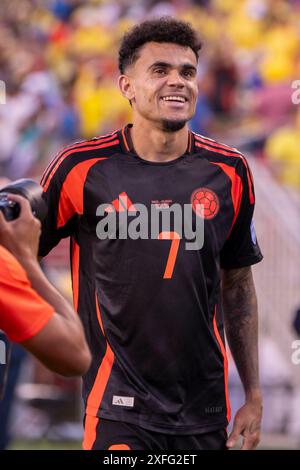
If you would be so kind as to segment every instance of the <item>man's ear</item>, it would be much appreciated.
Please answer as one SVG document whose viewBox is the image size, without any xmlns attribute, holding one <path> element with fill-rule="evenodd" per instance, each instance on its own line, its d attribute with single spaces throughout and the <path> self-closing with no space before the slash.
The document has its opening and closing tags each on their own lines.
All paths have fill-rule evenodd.
<svg viewBox="0 0 300 470">
<path fill-rule="evenodd" d="M 131 102 L 134 98 L 134 91 L 131 79 L 130 77 L 124 74 L 122 75 L 120 75 L 118 81 L 119 88 L 123 96 Z"/>
</svg>

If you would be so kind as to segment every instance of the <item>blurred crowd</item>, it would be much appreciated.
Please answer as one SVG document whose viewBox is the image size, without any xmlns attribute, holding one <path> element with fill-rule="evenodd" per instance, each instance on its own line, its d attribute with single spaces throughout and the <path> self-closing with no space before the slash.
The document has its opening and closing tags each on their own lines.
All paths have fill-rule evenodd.
<svg viewBox="0 0 300 470">
<path fill-rule="evenodd" d="M 120 40 L 124 32 L 135 24 L 149 18 L 167 15 L 174 16 L 187 20 L 197 29 L 203 41 L 198 70 L 199 96 L 196 113 L 190 124 L 192 130 L 224 142 L 264 159 L 280 182 L 300 196 L 300 0 L 175 0 L 167 1 L 143 0 L 0 0 L 0 186 L 8 178 L 32 177 L 39 179 L 44 169 L 59 149 L 71 142 L 96 136 L 116 129 L 131 120 L 131 108 L 117 88 L 118 65 L 117 54 Z M 27 417 L 18 411 L 19 421 L 18 432 L 26 427 L 26 437 L 48 435 L 55 423 L 52 418 L 61 413 L 61 409 L 54 410 L 54 402 L 64 410 L 71 397 L 78 397 L 78 383 L 71 383 L 57 386 L 57 379 L 36 368 L 32 378 L 33 382 L 50 386 L 51 392 L 45 403 L 49 412 L 36 416 L 37 410 L 30 409 Z M 64 294 L 70 295 L 69 273 L 65 269 L 68 249 L 64 243 L 62 249 L 48 257 L 48 274 Z M 0 449 L 8 443 L 7 426 L 12 394 L 20 364 L 20 351 L 14 349 L 11 372 L 8 385 L 7 400 L 0 408 Z M 27 389 L 19 391 L 32 405 L 42 393 L 31 388 L 30 401 Z M 81 433 L 81 424 L 78 432 L 74 426 L 67 431 L 64 427 L 63 435 Z M 61 397 L 55 401 L 53 390 L 59 390 Z M 299 91 L 294 87 L 298 78 Z M 36 425 L 26 426 L 34 421 Z M 44 373 L 43 377 L 34 375 Z"/>
<path fill-rule="evenodd" d="M 300 0 L 172 0 L 167 2 L 150 0 L 23 0 L 1 0 L 0 5 L 0 129 L 0 174 L 12 178 L 27 176 L 39 177 L 48 162 L 59 148 L 73 141 L 92 137 L 115 129 L 131 119 L 130 107 L 117 88 L 117 53 L 120 37 L 131 25 L 154 16 L 172 15 L 187 20 L 193 24 L 201 35 L 204 45 L 200 58 L 198 79 L 200 92 L 196 115 L 191 123 L 192 129 L 266 157 L 279 180 L 289 186 L 300 189 L 300 166 L 298 152 L 300 141 L 300 119 L 296 104 L 292 104 L 292 82 L 300 77 Z"/>
</svg>

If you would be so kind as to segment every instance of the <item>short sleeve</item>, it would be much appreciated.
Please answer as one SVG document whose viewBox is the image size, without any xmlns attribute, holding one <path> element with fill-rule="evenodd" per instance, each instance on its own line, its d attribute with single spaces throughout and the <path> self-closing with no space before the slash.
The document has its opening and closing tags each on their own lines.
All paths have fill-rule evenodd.
<svg viewBox="0 0 300 470">
<path fill-rule="evenodd" d="M 48 171 L 46 170 L 42 178 L 41 183 L 43 190 L 43 197 L 47 206 L 47 215 L 42 224 L 42 230 L 39 249 L 39 256 L 45 257 L 62 239 L 73 235 L 76 229 L 76 225 L 78 220 L 78 212 L 76 208 L 76 204 L 78 197 L 76 190 L 80 191 L 80 184 L 74 180 L 74 173 L 73 169 L 66 166 L 64 162 L 59 165 L 60 161 L 58 155 L 52 162 Z"/>
<path fill-rule="evenodd" d="M 40 332 L 53 316 L 54 312 L 53 307 L 40 297 L 32 287 L 25 271 L 15 258 L 1 247 L 0 256 L 1 265 L 0 270 L 0 329 L 4 331 L 11 341 L 18 342 L 22 342 L 31 338 Z"/>
<path fill-rule="evenodd" d="M 76 240 L 84 207 L 84 202 L 85 184 L 91 167 L 102 160 L 106 160 L 107 156 L 107 148 L 116 145 L 119 141 L 113 140 L 116 136 L 115 134 L 106 139 L 98 138 L 87 141 L 74 143 L 62 150 L 52 161 L 44 173 L 41 182 L 43 189 L 43 196 L 48 208 L 48 214 L 42 225 L 42 232 L 40 241 L 39 256 L 46 256 L 59 242 L 63 238 L 71 237 Z"/>
<path fill-rule="evenodd" d="M 253 218 L 255 202 L 255 197 L 253 180 L 250 169 L 244 157 L 239 160 L 237 167 L 237 173 L 241 179 L 241 189 L 239 209 L 235 220 L 228 237 L 220 253 L 220 265 L 222 269 L 233 269 L 248 266 L 260 262 L 263 257 L 257 239 L 254 226 Z"/>
</svg>

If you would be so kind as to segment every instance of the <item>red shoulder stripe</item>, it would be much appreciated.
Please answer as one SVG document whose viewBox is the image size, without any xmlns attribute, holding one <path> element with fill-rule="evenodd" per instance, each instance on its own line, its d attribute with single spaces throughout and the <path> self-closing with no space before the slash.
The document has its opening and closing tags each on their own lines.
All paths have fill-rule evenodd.
<svg viewBox="0 0 300 470">
<path fill-rule="evenodd" d="M 229 146 L 225 144 L 221 144 L 217 142 L 212 139 L 195 134 L 196 141 L 203 143 L 207 145 L 211 145 L 213 147 L 220 148 L 237 154 L 237 155 L 242 157 L 242 154 L 236 149 Z"/>
<path fill-rule="evenodd" d="M 57 220 L 56 222 L 57 228 L 63 227 L 74 214 L 83 214 L 83 197 L 85 181 L 89 170 L 93 165 L 99 161 L 107 159 L 107 156 L 102 158 L 95 158 L 84 161 L 73 167 L 71 171 L 68 174 L 62 186 L 59 199 Z"/>
<path fill-rule="evenodd" d="M 222 148 L 214 147 L 210 146 L 206 144 L 206 145 L 197 141 L 196 140 L 196 145 L 197 147 L 206 149 L 212 151 L 228 156 L 232 156 L 240 158 L 243 160 L 243 158 L 241 154 L 231 152 L 227 150 L 223 150 Z"/>
<path fill-rule="evenodd" d="M 42 177 L 41 181 L 41 185 L 43 186 L 53 166 L 54 166 L 58 159 L 62 157 L 67 151 L 83 147 L 88 145 L 95 146 L 99 145 L 100 143 L 104 143 L 114 139 L 117 138 L 117 133 L 116 133 L 109 135 L 105 136 L 101 136 L 98 140 L 93 139 L 86 141 L 85 141 L 74 143 L 66 147 L 56 155 L 52 161 L 49 164 L 45 170 Z"/>
<path fill-rule="evenodd" d="M 195 145 L 200 148 L 202 148 L 227 156 L 231 156 L 239 158 L 242 160 L 246 168 L 249 190 L 249 199 L 251 204 L 254 204 L 255 200 L 253 190 L 252 183 L 253 185 L 252 180 L 247 162 L 245 158 L 242 154 L 229 152 L 215 147 L 204 145 L 197 141 Z"/>
<path fill-rule="evenodd" d="M 119 139 L 117 139 L 107 143 L 99 145 L 94 146 L 90 146 L 73 149 L 71 149 L 60 157 L 57 161 L 55 165 L 52 169 L 49 175 L 47 180 L 45 181 L 43 189 L 44 189 L 44 193 L 48 188 L 52 178 L 58 168 L 64 159 L 73 153 L 74 154 L 84 151 L 101 149 L 102 148 L 106 148 L 111 147 L 119 143 Z"/>
</svg>

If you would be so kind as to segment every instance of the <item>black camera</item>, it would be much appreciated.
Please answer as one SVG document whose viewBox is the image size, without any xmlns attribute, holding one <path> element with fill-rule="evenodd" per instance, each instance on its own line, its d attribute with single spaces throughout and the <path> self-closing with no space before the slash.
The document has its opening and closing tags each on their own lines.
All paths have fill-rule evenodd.
<svg viewBox="0 0 300 470">
<path fill-rule="evenodd" d="M 20 204 L 9 199 L 9 194 L 11 193 L 19 195 L 25 198 L 29 201 L 33 215 L 42 222 L 45 218 L 47 214 L 47 206 L 42 197 L 43 191 L 40 185 L 31 179 L 20 179 L 11 183 L 0 189 L 0 210 L 8 222 L 17 219 L 20 214 Z"/>
</svg>

